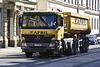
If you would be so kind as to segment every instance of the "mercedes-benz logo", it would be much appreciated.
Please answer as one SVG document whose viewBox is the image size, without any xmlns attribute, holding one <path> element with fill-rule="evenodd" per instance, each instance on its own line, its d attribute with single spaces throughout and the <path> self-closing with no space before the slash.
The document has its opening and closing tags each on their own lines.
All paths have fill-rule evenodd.
<svg viewBox="0 0 100 67">
<path fill-rule="evenodd" d="M 38 36 L 37 35 L 35 39 L 38 41 L 41 39 L 39 35 Z"/>
</svg>

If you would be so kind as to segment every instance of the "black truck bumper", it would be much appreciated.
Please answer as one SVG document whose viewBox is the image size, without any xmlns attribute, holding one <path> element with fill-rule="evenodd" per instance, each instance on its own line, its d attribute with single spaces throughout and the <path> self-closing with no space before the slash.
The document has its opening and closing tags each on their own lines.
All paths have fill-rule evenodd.
<svg viewBox="0 0 100 67">
<path fill-rule="evenodd" d="M 59 51 L 59 47 L 55 46 L 50 47 L 49 44 L 50 43 L 25 43 L 25 45 L 22 45 L 21 48 L 23 52 L 50 52 Z"/>
</svg>

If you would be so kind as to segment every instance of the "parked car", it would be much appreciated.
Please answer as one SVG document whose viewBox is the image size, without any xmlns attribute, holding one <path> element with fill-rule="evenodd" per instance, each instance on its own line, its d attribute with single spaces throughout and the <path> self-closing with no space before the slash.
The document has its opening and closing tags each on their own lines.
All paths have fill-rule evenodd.
<svg viewBox="0 0 100 67">
<path fill-rule="evenodd" d="M 100 45 L 100 34 L 97 34 L 97 40 Z"/>
<path fill-rule="evenodd" d="M 96 35 L 90 35 L 89 38 L 89 44 L 94 45 L 98 44 L 98 43 Z"/>
</svg>

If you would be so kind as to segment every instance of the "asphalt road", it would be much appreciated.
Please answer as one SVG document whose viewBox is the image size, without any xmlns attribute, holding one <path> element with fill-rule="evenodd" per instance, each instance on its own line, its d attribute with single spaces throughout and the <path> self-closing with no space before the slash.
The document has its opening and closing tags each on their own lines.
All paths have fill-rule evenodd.
<svg viewBox="0 0 100 67">
<path fill-rule="evenodd" d="M 92 61 L 90 62 L 83 65 L 83 64 L 79 67 L 100 67 L 100 59 L 96 59 L 98 60 Z"/>
<path fill-rule="evenodd" d="M 0 67 L 100 67 L 100 45 L 91 45 L 89 48 L 89 52 L 87 53 L 81 53 L 83 54 L 78 53 L 77 55 L 68 56 L 64 56 L 64 54 L 61 58 L 57 58 L 50 56 L 52 57 L 47 58 L 41 57 L 40 58 L 38 54 L 33 54 L 33 58 L 26 58 L 24 54 L 24 53 L 15 54 L 3 55 L 5 54 L 1 55 L 0 56 Z"/>
</svg>

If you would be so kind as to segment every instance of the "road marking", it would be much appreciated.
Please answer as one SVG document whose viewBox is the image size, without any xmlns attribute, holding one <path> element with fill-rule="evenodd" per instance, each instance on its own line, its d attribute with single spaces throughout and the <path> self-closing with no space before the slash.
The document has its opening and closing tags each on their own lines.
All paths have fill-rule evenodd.
<svg viewBox="0 0 100 67">
<path fill-rule="evenodd" d="M 39 62 L 33 64 L 37 64 L 35 65 L 46 63 L 43 61 Z"/>
<path fill-rule="evenodd" d="M 61 58 L 50 60 L 51 61 L 56 61 L 66 59 L 66 57 L 62 58 Z"/>
<path fill-rule="evenodd" d="M 22 67 L 27 67 L 25 65 L 23 66 L 19 66 Z"/>
</svg>

